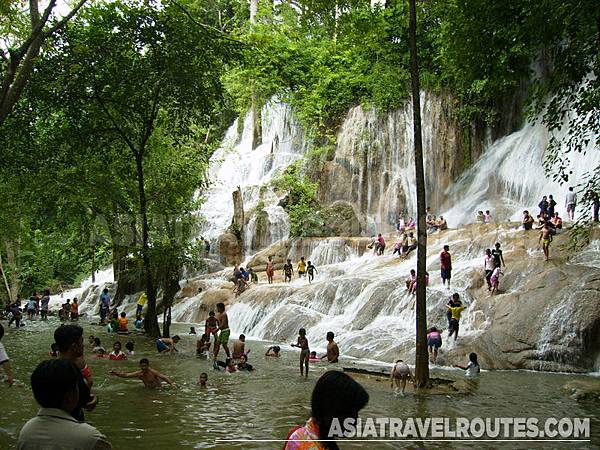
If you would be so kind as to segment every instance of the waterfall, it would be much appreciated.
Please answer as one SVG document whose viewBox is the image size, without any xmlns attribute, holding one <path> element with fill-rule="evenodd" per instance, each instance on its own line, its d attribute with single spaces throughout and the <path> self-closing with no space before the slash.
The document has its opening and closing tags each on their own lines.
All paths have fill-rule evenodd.
<svg viewBox="0 0 600 450">
<path fill-rule="evenodd" d="M 209 163 L 209 177 L 211 185 L 205 196 L 205 200 L 199 212 L 205 220 L 201 234 L 214 242 L 218 237 L 230 225 L 233 214 L 232 193 L 239 186 L 242 191 L 245 211 L 250 212 L 262 201 L 268 216 L 269 230 L 267 245 L 279 239 L 286 238 L 289 232 L 286 213 L 277 204 L 280 200 L 271 188 L 270 182 L 292 163 L 302 157 L 306 151 L 307 146 L 302 129 L 293 115 L 291 109 L 288 105 L 273 100 L 263 107 L 261 116 L 262 130 L 262 141 L 256 148 L 252 148 L 253 125 L 254 121 L 251 112 L 247 113 L 241 126 L 237 119 L 228 130 L 221 146 L 212 156 Z M 251 231 L 255 223 L 249 223 L 246 239 L 247 246 L 252 240 Z"/>
</svg>

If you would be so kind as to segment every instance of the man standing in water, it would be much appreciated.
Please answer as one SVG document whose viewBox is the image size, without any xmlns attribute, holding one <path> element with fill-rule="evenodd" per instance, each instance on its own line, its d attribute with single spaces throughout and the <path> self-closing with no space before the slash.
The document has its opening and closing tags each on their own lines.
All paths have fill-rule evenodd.
<svg viewBox="0 0 600 450">
<path fill-rule="evenodd" d="M 225 311 L 225 307 L 224 303 L 218 303 L 216 306 L 217 311 L 216 318 L 218 323 L 219 329 L 219 334 L 214 344 L 214 350 L 213 365 L 217 368 L 217 359 L 220 349 L 221 344 L 225 351 L 227 358 L 231 357 L 229 348 L 227 344 L 230 336 L 230 332 L 227 313 Z"/>
<path fill-rule="evenodd" d="M 268 285 L 273 283 L 274 271 L 274 265 L 272 261 L 272 257 L 270 256 L 269 255 L 268 260 L 266 266 L 266 273 L 268 281 Z"/>
<path fill-rule="evenodd" d="M 452 268 L 451 259 L 451 255 L 449 252 L 449 246 L 445 245 L 440 255 L 441 273 L 441 278 L 444 286 L 446 286 L 446 281 L 448 282 L 447 289 L 450 289 L 451 275 Z"/>
<path fill-rule="evenodd" d="M 291 259 L 287 259 L 287 263 L 283 266 L 284 276 L 284 281 L 287 282 L 291 282 L 293 273 L 293 266 L 291 263 Z"/>
<path fill-rule="evenodd" d="M 575 220 L 574 219 L 574 214 L 577 201 L 577 196 L 575 192 L 574 193 L 574 188 L 571 186 L 568 191 L 566 195 L 565 206 L 566 204 L 567 218 L 571 221 Z"/>
<path fill-rule="evenodd" d="M 55 330 L 54 337 L 60 353 L 60 359 L 70 360 L 81 371 L 78 383 L 79 399 L 76 407 L 72 410 L 71 415 L 76 419 L 82 422 L 84 421 L 84 416 L 83 409 L 89 411 L 93 410 L 98 402 L 97 397 L 91 393 L 91 374 L 87 366 L 83 357 L 84 353 L 83 329 L 77 325 L 63 325 Z"/>
<path fill-rule="evenodd" d="M 162 380 L 169 384 L 173 388 L 177 388 L 177 386 L 171 379 L 155 370 L 150 367 L 149 359 L 144 358 L 139 361 L 140 370 L 138 371 L 126 373 L 116 371 L 114 369 L 109 372 L 112 375 L 122 378 L 137 378 L 143 381 L 145 388 L 156 388 L 160 387 Z"/>
<path fill-rule="evenodd" d="M 328 331 L 326 337 L 328 342 L 327 349 L 327 353 L 320 360 L 327 358 L 329 363 L 337 363 L 339 359 L 339 348 L 337 344 L 334 340 L 334 332 Z"/>
<path fill-rule="evenodd" d="M 104 324 L 110 308 L 111 301 L 109 296 L 108 293 L 109 292 L 107 288 L 106 287 L 100 297 L 100 324 Z"/>
<path fill-rule="evenodd" d="M 549 223 L 545 223 L 543 227 L 540 231 L 539 240 L 538 238 L 538 243 L 542 243 L 544 255 L 545 255 L 545 261 L 548 261 L 549 257 L 549 246 L 552 240 L 552 236 L 550 228 L 548 224 Z"/>
</svg>

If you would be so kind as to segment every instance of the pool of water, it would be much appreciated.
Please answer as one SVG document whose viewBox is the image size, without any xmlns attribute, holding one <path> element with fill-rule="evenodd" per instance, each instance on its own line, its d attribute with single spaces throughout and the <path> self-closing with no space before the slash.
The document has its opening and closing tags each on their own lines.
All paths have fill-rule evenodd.
<svg viewBox="0 0 600 450">
<path fill-rule="evenodd" d="M 93 334 L 100 337 L 105 348 L 110 348 L 115 338 L 108 335 L 104 328 L 81 322 L 84 328 L 87 360 L 94 374 L 94 392 L 101 398 L 97 408 L 86 415 L 87 420 L 103 432 L 117 449 L 146 449 L 150 444 L 153 450 L 181 448 L 281 448 L 282 444 L 261 442 L 223 443 L 223 439 L 283 439 L 292 426 L 304 423 L 310 412 L 310 394 L 317 379 L 329 367 L 325 364 L 312 365 L 308 380 L 299 377 L 296 351 L 285 350 L 280 359 L 263 357 L 267 342 L 248 342 L 246 347 L 251 349 L 250 362 L 257 368 L 256 372 L 227 374 L 213 370 L 209 361 L 195 358 L 195 337 L 186 334 L 189 327 L 177 324 L 173 327 L 184 339 L 178 346 L 180 353 L 171 355 L 157 355 L 153 341 L 139 334 L 119 339 L 123 342 L 131 338 L 136 344 L 136 360 L 116 361 L 92 357 L 86 336 Z M 482 372 L 474 394 L 459 396 L 416 396 L 411 394 L 401 397 L 393 395 L 387 382 L 359 379 L 370 393 L 370 401 L 360 417 L 450 417 L 536 417 L 542 419 L 549 417 L 589 417 L 591 421 L 591 443 L 480 443 L 472 444 L 451 442 L 423 443 L 374 443 L 370 448 L 575 448 L 600 448 L 600 403 L 591 401 L 577 402 L 560 391 L 564 384 L 581 376 L 527 372 Z M 14 448 L 20 428 L 38 409 L 29 388 L 29 376 L 38 362 L 47 358 L 54 330 L 59 323 L 52 318 L 48 323 L 33 322 L 19 330 L 7 329 L 3 342 L 11 359 L 18 383 L 10 389 L 4 382 L 0 387 L 0 449 Z M 134 371 L 140 357 L 148 357 L 153 367 L 174 379 L 180 387 L 175 391 L 167 387 L 157 390 L 146 390 L 140 381 L 116 378 L 107 374 L 111 369 Z M 203 371 L 209 374 L 208 389 L 201 389 L 196 384 L 197 376 Z M 447 378 L 462 378 L 462 371 L 443 370 L 433 374 Z M 366 444 L 342 441 L 341 448 L 357 448 Z M 341 365 L 370 366 L 366 362 L 343 360 Z"/>
</svg>

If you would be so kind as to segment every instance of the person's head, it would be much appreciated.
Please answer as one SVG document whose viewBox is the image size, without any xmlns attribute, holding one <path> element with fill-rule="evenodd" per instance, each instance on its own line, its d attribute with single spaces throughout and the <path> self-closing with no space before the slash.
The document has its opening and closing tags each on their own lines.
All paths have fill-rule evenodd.
<svg viewBox="0 0 600 450">
<path fill-rule="evenodd" d="M 409 235 L 410 238 L 413 238 L 414 236 L 413 232 L 410 232 Z"/>
<path fill-rule="evenodd" d="M 551 200 L 553 199 L 553 195 L 551 194 L 547 197 Z"/>
<path fill-rule="evenodd" d="M 326 337 L 327 341 L 331 341 L 330 342 L 334 340 L 334 333 L 330 331 L 328 333 L 327 331 Z"/>
<path fill-rule="evenodd" d="M 544 195 L 542 199 L 542 200 L 546 201 L 544 200 L 547 200 L 547 196 Z"/>
<path fill-rule="evenodd" d="M 291 259 L 288 258 L 287 261 L 287 263 L 291 263 Z"/>
<path fill-rule="evenodd" d="M 402 359 L 398 359 L 398 361 L 397 359 L 395 363 L 397 364 L 403 362 L 403 360 Z"/>
<path fill-rule="evenodd" d="M 57 328 L 54 333 L 54 338 L 61 354 L 68 359 L 76 358 L 83 355 L 84 351 L 83 336 L 83 329 L 78 325 L 63 325 Z"/>
<path fill-rule="evenodd" d="M 277 355 L 279 355 L 281 349 L 280 346 L 273 346 L 272 351 L 273 349 L 273 352 Z"/>
<path fill-rule="evenodd" d="M 174 335 L 172 339 L 174 343 L 176 343 L 180 341 L 180 337 L 178 335 Z"/>
<path fill-rule="evenodd" d="M 206 385 L 208 378 L 207 374 L 204 372 L 202 372 L 199 377 L 199 384 L 203 386 Z"/>
<path fill-rule="evenodd" d="M 121 318 L 125 318 L 126 317 L 126 313 L 125 312 L 121 312 L 120 316 Z"/>
<path fill-rule="evenodd" d="M 240 267 L 240 271 L 243 272 L 245 271 L 244 267 Z"/>
<path fill-rule="evenodd" d="M 430 328 L 430 332 L 436 332 L 438 331 L 436 327 L 434 326 Z"/>
<path fill-rule="evenodd" d="M 310 261 L 308 261 L 308 265 L 311 266 L 312 264 L 312 262 Z"/>
<path fill-rule="evenodd" d="M 209 313 L 209 317 L 213 317 L 215 316 L 215 312 L 214 311 L 210 311 Z"/>
<path fill-rule="evenodd" d="M 239 358 L 242 365 L 247 363 L 247 356 L 245 355 L 241 355 L 240 358 Z"/>
<path fill-rule="evenodd" d="M 73 298 L 73 303 L 76 304 L 78 303 L 78 299 L 77 298 Z"/>
<path fill-rule="evenodd" d="M 234 367 L 235 365 L 232 358 L 226 358 L 225 362 L 226 366 L 230 367 Z"/>
<path fill-rule="evenodd" d="M 44 291 L 44 295 L 46 296 L 50 296 L 50 291 L 51 290 L 47 289 Z"/>
<path fill-rule="evenodd" d="M 100 347 L 101 345 L 101 341 L 99 337 L 95 337 L 93 341 L 93 345 L 96 347 Z"/>
<path fill-rule="evenodd" d="M 478 214 L 479 215 L 483 215 L 483 211 L 478 211 L 477 215 Z"/>
<path fill-rule="evenodd" d="M 105 288 L 104 290 L 103 288 L 103 293 L 105 294 L 109 294 L 107 293 L 109 292 L 107 288 Z"/>
<path fill-rule="evenodd" d="M 333 419 L 336 418 L 342 423 L 346 418 L 358 418 L 359 411 L 366 406 L 369 400 L 369 395 L 365 389 L 357 382 L 347 374 L 340 371 L 332 370 L 324 373 L 317 382 L 313 390 L 311 400 L 311 415 L 319 427 L 321 439 L 329 439 L 328 435 Z"/>
<path fill-rule="evenodd" d="M 125 344 L 125 348 L 129 351 L 131 352 L 134 351 L 134 343 L 133 341 L 129 341 Z"/>
<path fill-rule="evenodd" d="M 528 216 L 529 214 L 528 210 L 524 210 L 523 213 L 524 216 Z"/>
<path fill-rule="evenodd" d="M 77 406 L 79 399 L 78 383 L 81 375 L 79 370 L 70 360 L 60 359 L 53 359 L 40 363 L 33 372 L 31 376 L 31 385 L 33 394 L 36 401 L 42 408 L 53 408 L 60 409 L 70 414 Z"/>
<path fill-rule="evenodd" d="M 381 237 L 382 236 L 380 232 L 378 235 L 378 237 Z"/>
<path fill-rule="evenodd" d="M 139 362 L 140 370 L 141 368 L 142 372 L 147 372 L 150 366 L 149 360 L 146 358 L 142 358 Z"/>
<path fill-rule="evenodd" d="M 221 313 L 223 313 L 225 311 L 225 307 L 224 303 L 217 303 L 216 306 L 217 311 Z"/>
<path fill-rule="evenodd" d="M 269 256 L 268 259 L 268 261 L 271 261 L 272 260 L 272 256 Z"/>
<path fill-rule="evenodd" d="M 88 337 L 88 341 L 90 345 L 93 345 L 95 342 L 97 338 L 95 336 L 91 335 Z"/>
<path fill-rule="evenodd" d="M 120 352 L 122 348 L 122 345 L 120 341 L 115 341 L 113 345 L 113 350 L 116 352 Z"/>
<path fill-rule="evenodd" d="M 416 274 L 416 273 L 415 269 L 411 269 L 410 272 L 411 276 L 417 275 Z"/>
<path fill-rule="evenodd" d="M 303 256 L 301 256 L 301 261 L 304 261 L 305 259 L 305 257 Z"/>
<path fill-rule="evenodd" d="M 501 245 L 498 241 L 496 244 L 495 242 L 495 247 L 496 249 L 500 249 Z"/>
<path fill-rule="evenodd" d="M 485 251 L 485 253 L 487 256 L 491 256 L 491 249 L 487 248 Z"/>
<path fill-rule="evenodd" d="M 571 187 L 573 186 L 569 187 L 569 191 L 573 192 L 571 191 L 573 191 L 573 187 Z"/>
<path fill-rule="evenodd" d="M 555 212 L 554 215 L 554 217 L 558 218 L 559 216 L 558 212 Z"/>
<path fill-rule="evenodd" d="M 58 347 L 56 343 L 52 343 L 51 345 L 51 349 L 52 353 L 57 353 L 58 351 Z"/>
<path fill-rule="evenodd" d="M 486 215 L 490 215 L 490 211 L 488 210 L 486 210 L 485 213 Z"/>
<path fill-rule="evenodd" d="M 245 342 L 245 340 L 246 338 L 244 334 L 241 334 L 239 337 L 239 339 L 241 342 Z"/>
<path fill-rule="evenodd" d="M 314 358 L 312 359 L 316 358 L 316 351 L 311 351 L 310 354 L 310 358 Z"/>
<path fill-rule="evenodd" d="M 478 361 L 477 354 L 473 352 L 472 351 L 469 355 L 469 360 L 475 364 L 478 364 Z"/>
<path fill-rule="evenodd" d="M 304 328 L 300 328 L 299 333 L 300 336 L 305 336 L 306 334 L 306 330 Z"/>
<path fill-rule="evenodd" d="M 452 300 L 454 303 L 458 303 L 460 300 L 459 294 L 455 292 L 452 296 Z"/>
<path fill-rule="evenodd" d="M 444 245 L 443 250 L 447 252 L 449 251 L 449 247 L 448 245 Z"/>
</svg>

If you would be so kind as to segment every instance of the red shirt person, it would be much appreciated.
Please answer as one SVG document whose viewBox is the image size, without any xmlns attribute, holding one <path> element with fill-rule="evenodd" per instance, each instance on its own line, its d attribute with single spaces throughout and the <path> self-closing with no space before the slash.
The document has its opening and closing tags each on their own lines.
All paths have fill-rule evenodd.
<svg viewBox="0 0 600 450">
<path fill-rule="evenodd" d="M 441 274 L 442 282 L 446 287 L 446 280 L 447 282 L 447 288 L 450 289 L 451 272 L 452 270 L 451 255 L 449 252 L 449 246 L 445 245 L 442 252 L 440 254 L 440 258 Z"/>
</svg>

